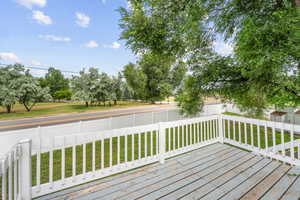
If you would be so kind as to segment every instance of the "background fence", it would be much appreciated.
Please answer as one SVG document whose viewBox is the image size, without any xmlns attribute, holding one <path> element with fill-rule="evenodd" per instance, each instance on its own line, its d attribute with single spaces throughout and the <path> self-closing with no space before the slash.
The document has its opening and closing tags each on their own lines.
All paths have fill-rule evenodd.
<svg viewBox="0 0 300 200">
<path fill-rule="evenodd" d="M 68 123 L 59 125 L 47 126 L 38 127 L 19 130 L 9 131 L 0 132 L 0 157 L 8 151 L 14 145 L 19 141 L 26 139 L 31 139 L 34 146 L 39 145 L 43 146 L 47 146 L 53 136 L 54 137 L 61 135 L 70 135 L 79 134 L 87 132 L 92 132 L 108 130 L 115 129 L 153 124 L 160 122 L 174 121 L 184 119 L 188 119 L 180 114 L 178 109 L 172 109 L 158 112 L 151 112 L 128 115 L 121 116 L 95 120 L 84 121 L 80 122 Z M 203 111 L 196 116 L 206 116 L 210 115 L 219 114 L 224 111 L 224 104 L 213 104 L 204 106 Z M 43 138 L 43 142 L 40 145 L 39 139 L 41 137 Z"/>
</svg>

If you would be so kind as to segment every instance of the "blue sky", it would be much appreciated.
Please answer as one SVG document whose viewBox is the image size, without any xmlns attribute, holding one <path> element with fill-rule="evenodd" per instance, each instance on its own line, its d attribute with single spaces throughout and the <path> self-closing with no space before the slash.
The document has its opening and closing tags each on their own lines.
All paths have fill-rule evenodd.
<svg viewBox="0 0 300 200">
<path fill-rule="evenodd" d="M 124 46 L 125 41 L 119 41 L 121 31 L 118 25 L 120 16 L 117 10 L 120 6 L 127 7 L 127 0 L 2 0 L 0 6 L 0 25 L 1 29 L 0 34 L 0 63 L 9 63 L 20 62 L 28 66 L 32 65 L 53 66 L 62 70 L 79 72 L 82 68 L 95 67 L 110 74 L 115 74 L 122 69 L 124 65 L 131 61 L 135 61 L 135 57 L 130 50 Z M 226 52 L 231 48 L 221 43 L 216 44 L 218 52 Z M 37 75 L 42 75 L 44 71 L 31 71 Z"/>
</svg>

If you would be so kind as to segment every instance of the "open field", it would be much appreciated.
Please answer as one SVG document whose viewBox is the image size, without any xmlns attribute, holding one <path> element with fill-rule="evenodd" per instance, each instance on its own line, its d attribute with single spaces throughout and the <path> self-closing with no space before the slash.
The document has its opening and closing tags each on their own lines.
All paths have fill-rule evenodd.
<svg viewBox="0 0 300 200">
<path fill-rule="evenodd" d="M 134 107 L 138 106 L 149 105 L 150 104 L 145 103 L 130 101 L 119 101 L 117 105 L 113 105 L 109 106 L 110 105 L 103 106 L 105 105 L 92 105 L 88 107 L 85 106 L 85 104 L 77 102 L 63 103 L 39 103 L 29 112 L 26 111 L 23 105 L 17 104 L 15 105 L 12 113 L 5 113 L 5 111 L 1 106 L 0 111 L 0 120 L 7 120 L 25 118 L 38 117 L 42 117 L 59 114 L 82 113 L 92 111 L 100 111 L 119 108 Z"/>
</svg>

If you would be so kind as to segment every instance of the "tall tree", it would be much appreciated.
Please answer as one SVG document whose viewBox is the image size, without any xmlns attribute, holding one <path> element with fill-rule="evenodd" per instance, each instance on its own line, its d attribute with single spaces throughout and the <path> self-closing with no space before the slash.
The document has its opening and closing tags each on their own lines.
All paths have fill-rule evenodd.
<svg viewBox="0 0 300 200">
<path fill-rule="evenodd" d="M 260 113 L 271 104 L 283 106 L 288 105 L 298 105 L 300 101 L 300 80 L 299 75 L 300 45 L 300 21 L 299 0 L 264 0 L 252 1 L 230 0 L 179 0 L 143 0 L 137 1 L 131 0 L 132 8 L 126 9 L 120 9 L 122 16 L 121 27 L 123 31 L 122 38 L 127 40 L 127 46 L 137 53 L 154 52 L 163 55 L 175 56 L 177 60 L 184 57 L 189 65 L 191 75 L 187 78 L 179 98 L 180 104 L 185 112 L 192 113 L 198 112 L 201 107 L 203 97 L 210 95 L 218 95 L 228 100 L 232 100 L 246 110 L 250 110 L 256 113 Z M 214 39 L 218 34 L 222 34 L 226 40 L 230 41 L 234 47 L 234 52 L 229 58 L 217 54 L 212 47 Z"/>
<path fill-rule="evenodd" d="M 17 80 L 18 88 L 18 99 L 19 103 L 23 104 L 27 111 L 31 111 L 34 106 L 35 106 L 37 102 L 47 101 L 52 99 L 52 97 L 49 93 L 49 89 L 48 87 L 44 88 L 40 87 L 37 79 L 33 77 L 28 73 L 30 72 L 26 72 L 24 76 Z"/>
<path fill-rule="evenodd" d="M 6 108 L 7 113 L 11 113 L 14 104 L 18 101 L 18 89 L 19 91 L 18 79 L 22 78 L 22 75 L 23 77 L 25 71 L 24 66 L 23 66 L 19 64 L 14 64 L 16 65 L 9 65 L 5 67 L 1 67 L 0 70 L 0 105 Z"/>
<path fill-rule="evenodd" d="M 80 71 L 80 75 L 78 76 L 74 76 L 71 80 L 71 88 L 73 92 L 73 97 L 72 97 L 74 100 L 83 101 L 87 107 L 93 102 L 96 101 L 95 92 L 95 90 L 99 76 L 99 71 L 95 68 L 90 68 L 88 72 L 83 71 L 85 70 Z"/>
<path fill-rule="evenodd" d="M 41 78 L 40 81 L 41 86 L 44 87 L 49 87 L 50 89 L 50 93 L 53 97 L 55 93 L 55 92 L 59 91 L 68 90 L 69 88 L 69 80 L 66 78 L 64 76 L 60 70 L 56 69 L 51 67 L 50 69 L 49 67 L 47 74 L 46 72 L 45 78 Z"/>
</svg>

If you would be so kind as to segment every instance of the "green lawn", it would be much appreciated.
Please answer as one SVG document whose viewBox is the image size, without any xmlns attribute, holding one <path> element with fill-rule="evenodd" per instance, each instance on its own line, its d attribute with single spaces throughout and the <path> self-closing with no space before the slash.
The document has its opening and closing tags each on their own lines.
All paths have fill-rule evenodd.
<svg viewBox="0 0 300 200">
<path fill-rule="evenodd" d="M 65 103 L 39 103 L 34 107 L 32 111 L 28 112 L 24 109 L 22 105 L 19 104 L 15 105 L 15 106 L 12 113 L 5 113 L 5 111 L 1 106 L 0 113 L 0 120 L 8 120 L 24 118 L 39 117 L 53 115 L 62 114 L 75 113 L 79 113 L 95 111 L 99 111 L 112 109 L 121 108 L 140 106 L 149 105 L 149 104 L 139 102 L 129 101 L 121 101 L 116 105 L 111 105 L 113 106 L 105 105 L 107 106 L 101 105 L 97 105 L 99 106 L 93 105 L 87 107 L 82 103 L 75 102 Z"/>
</svg>

